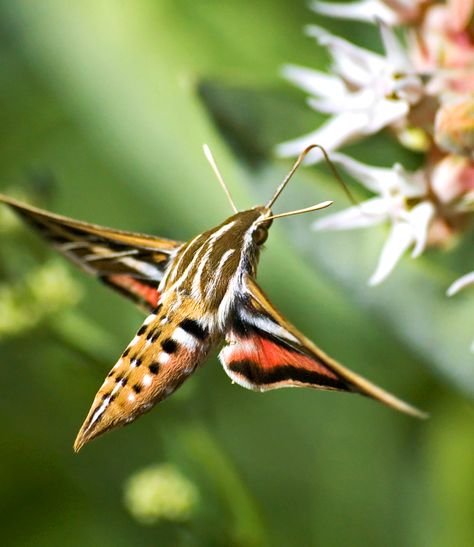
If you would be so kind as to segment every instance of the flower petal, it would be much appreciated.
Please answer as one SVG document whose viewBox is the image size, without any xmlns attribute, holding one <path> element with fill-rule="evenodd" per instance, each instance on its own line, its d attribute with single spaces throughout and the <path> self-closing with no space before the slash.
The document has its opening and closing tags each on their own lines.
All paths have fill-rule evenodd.
<svg viewBox="0 0 474 547">
<path fill-rule="evenodd" d="M 342 111 L 365 111 L 370 112 L 377 99 L 374 90 L 370 88 L 366 88 L 355 92 L 349 93 L 347 92 L 343 95 L 335 95 L 322 99 L 309 98 L 307 102 L 310 106 L 316 110 L 325 113 L 338 113 Z"/>
<path fill-rule="evenodd" d="M 341 230 L 363 228 L 373 226 L 382 223 L 388 219 L 387 200 L 380 198 L 373 198 L 362 203 L 362 204 L 328 215 L 316 221 L 312 224 L 312 228 L 316 231 L 335 230 Z"/>
<path fill-rule="evenodd" d="M 376 270 L 369 280 L 369 285 L 373 286 L 382 282 L 393 270 L 399 260 L 413 242 L 413 236 L 412 227 L 407 222 L 395 222 L 387 239 L 382 250 Z"/>
<path fill-rule="evenodd" d="M 362 130 L 366 124 L 367 118 L 365 114 L 353 113 L 343 113 L 333 117 L 328 120 L 321 126 L 317 130 L 306 135 L 280 144 L 276 146 L 275 151 L 276 155 L 280 157 L 291 157 L 299 155 L 306 147 L 312 144 L 318 144 L 324 147 L 328 152 L 340 146 L 353 138 L 362 134 Z M 322 158 L 315 154 L 305 160 L 305 164 L 309 165 L 318 162 Z"/>
<path fill-rule="evenodd" d="M 360 87 L 367 86 L 367 82 L 373 78 L 373 75 L 381 73 L 386 65 L 385 59 L 378 54 L 360 47 L 356 46 L 350 42 L 343 39 L 328 32 L 324 29 L 315 25 L 309 25 L 305 27 L 307 35 L 316 38 L 320 44 L 326 46 L 330 51 L 337 69 L 343 78 L 352 83 Z"/>
<path fill-rule="evenodd" d="M 412 258 L 416 258 L 422 254 L 426 246 L 428 235 L 428 230 L 431 222 L 435 214 L 435 207 L 431 202 L 425 201 L 415 206 L 410 212 L 409 216 L 415 242 L 414 248 L 411 254 Z"/>
<path fill-rule="evenodd" d="M 308 146 L 315 143 L 319 144 L 329 151 L 333 150 L 349 142 L 358 137 L 375 133 L 387 125 L 404 117 L 409 108 L 406 102 L 383 100 L 375 103 L 374 108 L 356 111 L 344 111 L 336 113 L 315 131 L 293 140 L 287 141 L 276 146 L 275 151 L 279 157 L 290 157 L 298 155 Z M 313 155 L 313 158 L 304 160 L 306 165 L 315 163 L 321 159 Z"/>
<path fill-rule="evenodd" d="M 392 26 L 400 23 L 400 19 L 395 12 L 388 7 L 382 0 L 362 0 L 358 2 L 339 3 L 315 1 L 311 3 L 310 8 L 317 13 L 336 18 L 343 18 L 362 21 L 373 22 L 377 19 L 384 21 L 388 25 Z"/>
<path fill-rule="evenodd" d="M 388 63 L 392 66 L 394 71 L 405 72 L 411 72 L 413 69 L 405 49 L 400 42 L 394 31 L 381 21 L 380 22 L 379 27 L 387 58 Z"/>
<path fill-rule="evenodd" d="M 474 271 L 464 275 L 458 279 L 448 288 L 447 293 L 448 296 L 452 296 L 469 285 L 474 284 Z"/>
<path fill-rule="evenodd" d="M 365 134 L 372 134 L 377 132 L 388 125 L 405 117 L 409 111 L 409 105 L 404 101 L 400 100 L 380 99 L 375 103 L 371 112 L 371 119 L 368 124 L 366 129 Z"/>
<path fill-rule="evenodd" d="M 394 176 L 396 176 L 397 180 L 396 184 L 394 185 L 405 198 L 414 198 L 426 195 L 427 187 L 426 172 L 422 169 L 414 172 L 406 171 L 404 167 L 399 163 L 395 163 L 392 168 Z"/>
<path fill-rule="evenodd" d="M 399 175 L 391 168 L 387 168 L 371 166 L 362 163 L 342 153 L 334 152 L 331 156 L 331 160 L 341 165 L 349 174 L 355 178 L 365 187 L 375 193 L 381 193 L 382 189 L 393 190 L 398 188 L 399 184 Z"/>
<path fill-rule="evenodd" d="M 282 75 L 297 86 L 306 91 L 317 96 L 330 97 L 335 97 L 343 95 L 347 92 L 346 87 L 340 78 L 315 70 L 293 65 L 285 65 L 282 70 Z"/>
</svg>

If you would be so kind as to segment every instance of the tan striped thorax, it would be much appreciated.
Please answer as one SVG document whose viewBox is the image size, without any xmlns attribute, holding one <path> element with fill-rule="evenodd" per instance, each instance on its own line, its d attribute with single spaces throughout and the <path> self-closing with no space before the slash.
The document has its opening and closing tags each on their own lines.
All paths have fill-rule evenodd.
<svg viewBox="0 0 474 547">
<path fill-rule="evenodd" d="M 189 298 L 204 312 L 212 312 L 217 311 L 225 299 L 231 285 L 234 289 L 244 273 L 255 275 L 261 247 L 266 240 L 272 220 L 265 221 L 265 218 L 271 215 L 271 210 L 263 206 L 259 206 L 234 214 L 216 227 L 200 234 L 182 246 L 177 252 L 174 260 L 160 283 L 159 290 L 162 295 L 164 305 L 168 293 L 173 293 L 173 299 L 183 300 Z"/>
</svg>

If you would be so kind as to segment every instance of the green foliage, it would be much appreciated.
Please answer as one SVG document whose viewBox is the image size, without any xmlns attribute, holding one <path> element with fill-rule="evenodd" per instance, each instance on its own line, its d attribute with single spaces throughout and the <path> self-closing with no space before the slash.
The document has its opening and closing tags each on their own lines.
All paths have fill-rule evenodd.
<svg viewBox="0 0 474 547">
<path fill-rule="evenodd" d="M 311 217 L 275 221 L 258 277 L 266 292 L 299 328 L 341 361 L 433 414 L 429 422 L 419 422 L 357 397 L 300 390 L 283 390 L 260 395 L 232 386 L 214 357 L 175 396 L 129 427 L 105 436 L 75 456 L 70 445 L 100 383 L 142 320 L 140 312 L 72 268 L 61 265 L 34 235 L 12 223 L 2 208 L 0 219 L 0 325 L 14 325 L 0 340 L 0 396 L 1 428 L 0 482 L 2 541 L 9 546 L 159 545 L 246 546 L 330 545 L 373 546 L 470 545 L 474 531 L 469 509 L 472 505 L 472 407 L 468 399 L 474 392 L 474 376 L 469 345 L 474 336 L 473 299 L 467 292 L 448 301 L 443 292 L 453 279 L 472 268 L 472 235 L 450 254 L 437 252 L 413 263 L 408 257 L 385 285 L 373 290 L 365 287 L 384 233 L 316 234 L 310 231 Z M 77 2 L 15 0 L 0 5 L 0 94 L 3 103 L 0 136 L 0 191 L 22 193 L 40 205 L 63 214 L 106 225 L 186 239 L 222 220 L 230 210 L 201 152 L 202 142 L 209 142 L 238 204 L 249 207 L 269 196 L 289 166 L 271 159 L 272 145 L 310 129 L 320 120 L 304 108 L 303 98 L 280 81 L 277 70 L 284 61 L 325 67 L 327 56 L 300 32 L 302 25 L 315 19 L 305 6 L 279 0 L 256 2 L 203 2 L 160 0 Z M 145 527 L 126 511 L 122 494 L 128 478 L 164 462 L 172 497 L 185 482 L 193 500 L 184 522 L 162 521 Z M 280 210 L 306 206 L 323 199 L 345 199 L 323 168 L 301 171 L 277 203 Z M 399 158 L 400 148 L 387 137 L 353 147 L 360 159 L 375 158 L 382 165 Z M 344 25 L 344 32 L 371 43 L 363 25 Z M 407 168 L 417 164 L 417 155 L 404 156 Z M 55 182 L 46 183 L 43 174 L 53 172 Z"/>
</svg>

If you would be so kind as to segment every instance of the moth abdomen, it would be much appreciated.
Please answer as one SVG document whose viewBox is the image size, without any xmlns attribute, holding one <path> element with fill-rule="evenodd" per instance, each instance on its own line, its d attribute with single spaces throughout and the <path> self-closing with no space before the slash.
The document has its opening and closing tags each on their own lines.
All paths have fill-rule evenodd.
<svg viewBox="0 0 474 547">
<path fill-rule="evenodd" d="M 208 328 L 200 320 L 176 314 L 170 317 L 166 307 L 159 306 L 156 313 L 149 314 L 137 333 L 111 371 L 96 396 L 90 411 L 76 439 L 75 449 L 79 450 L 85 443 L 112 428 L 126 424 L 145 412 L 175 391 L 195 369 L 198 362 L 207 355 L 211 345 L 211 339 Z M 163 324 L 163 317 L 170 318 Z"/>
</svg>

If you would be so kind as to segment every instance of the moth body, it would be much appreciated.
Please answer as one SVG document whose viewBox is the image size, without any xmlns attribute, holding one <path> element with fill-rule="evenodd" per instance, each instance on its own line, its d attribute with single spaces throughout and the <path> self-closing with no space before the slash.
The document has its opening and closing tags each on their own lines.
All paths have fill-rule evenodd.
<svg viewBox="0 0 474 547">
<path fill-rule="evenodd" d="M 241 291 L 244 277 L 255 273 L 259 254 L 259 246 L 264 242 L 270 222 L 261 222 L 271 213 L 268 209 L 261 207 L 237 213 L 218 226 L 197 236 L 181 246 L 175 254 L 174 260 L 164 269 L 163 276 L 159 284 L 157 306 L 144 322 L 133 339 L 107 377 L 97 394 L 87 417 L 77 437 L 74 447 L 77 451 L 88 441 L 110 429 L 128 423 L 174 392 L 224 337 L 235 292 Z"/>
</svg>

